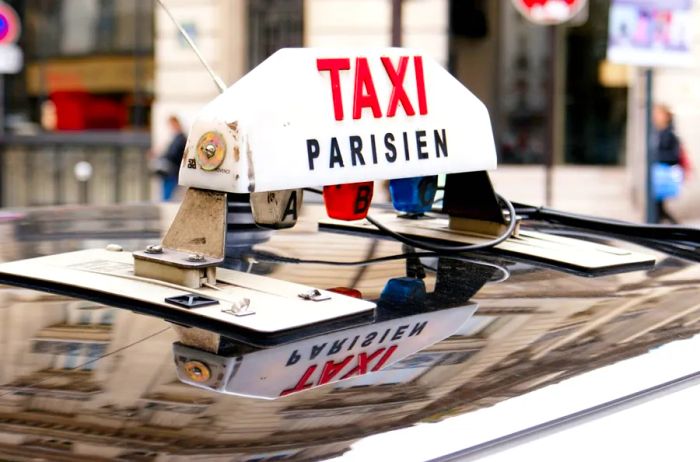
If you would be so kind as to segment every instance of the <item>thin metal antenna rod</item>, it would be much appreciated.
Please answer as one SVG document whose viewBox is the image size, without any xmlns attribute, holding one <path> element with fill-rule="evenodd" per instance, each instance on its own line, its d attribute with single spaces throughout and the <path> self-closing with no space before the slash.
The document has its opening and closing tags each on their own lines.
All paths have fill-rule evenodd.
<svg viewBox="0 0 700 462">
<path fill-rule="evenodd" d="M 226 90 L 226 86 L 223 81 L 210 67 L 189 35 L 179 23 L 173 15 L 172 13 L 162 0 L 156 0 L 168 15 L 173 23 L 175 25 L 190 47 L 194 52 L 211 77 L 220 92 L 222 93 Z"/>
</svg>

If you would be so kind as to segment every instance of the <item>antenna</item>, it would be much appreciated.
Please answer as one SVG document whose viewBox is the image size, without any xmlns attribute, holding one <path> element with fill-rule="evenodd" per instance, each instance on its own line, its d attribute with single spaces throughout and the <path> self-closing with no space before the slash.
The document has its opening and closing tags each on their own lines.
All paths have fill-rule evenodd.
<svg viewBox="0 0 700 462">
<path fill-rule="evenodd" d="M 179 23 L 169 9 L 162 0 L 156 0 L 164 10 L 196 55 L 211 77 L 221 94 L 226 90 L 226 86 L 223 81 L 212 69 L 205 60 L 201 53 L 189 35 Z"/>
</svg>

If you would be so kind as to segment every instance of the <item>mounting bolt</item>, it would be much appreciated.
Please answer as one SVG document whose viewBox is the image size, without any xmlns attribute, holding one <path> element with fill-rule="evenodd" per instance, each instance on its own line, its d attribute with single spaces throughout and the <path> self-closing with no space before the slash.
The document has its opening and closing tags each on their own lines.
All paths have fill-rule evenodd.
<svg viewBox="0 0 700 462">
<path fill-rule="evenodd" d="M 194 253 L 196 254 L 192 254 L 188 255 L 187 260 L 187 261 L 194 262 L 204 262 L 205 260 L 205 258 L 203 254 L 199 253 Z"/>
<path fill-rule="evenodd" d="M 301 299 L 313 301 L 317 302 L 331 299 L 330 295 L 323 294 L 323 293 L 317 289 L 312 289 L 305 293 L 297 294 Z"/>
<path fill-rule="evenodd" d="M 236 301 L 231 304 L 230 308 L 225 308 L 221 310 L 222 312 L 233 315 L 237 317 L 241 317 L 255 314 L 255 311 L 251 307 L 251 300 L 248 298 L 243 298 L 237 301 Z"/>
<path fill-rule="evenodd" d="M 183 366 L 185 373 L 189 379 L 195 382 L 201 383 L 206 381 L 210 378 L 211 374 L 211 370 L 205 363 L 195 360 L 191 360 L 186 362 Z"/>
<path fill-rule="evenodd" d="M 209 158 L 213 157 L 216 153 L 217 148 L 214 144 L 210 143 L 211 144 L 207 144 L 204 149 L 208 158 Z"/>
<path fill-rule="evenodd" d="M 154 245 L 148 245 L 145 250 L 146 253 L 151 254 L 162 254 L 163 250 L 162 246 L 157 244 L 152 244 Z"/>
</svg>

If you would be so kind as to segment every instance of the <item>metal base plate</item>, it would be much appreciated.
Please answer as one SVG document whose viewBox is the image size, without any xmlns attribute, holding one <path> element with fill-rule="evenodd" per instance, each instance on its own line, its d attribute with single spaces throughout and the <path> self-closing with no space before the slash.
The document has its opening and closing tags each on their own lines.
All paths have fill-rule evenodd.
<svg viewBox="0 0 700 462">
<path fill-rule="evenodd" d="M 517 237 L 511 237 L 494 248 L 508 255 L 518 256 L 591 274 L 598 274 L 629 269 L 636 269 L 653 266 L 655 259 L 652 255 L 635 252 L 625 249 L 576 239 L 538 232 L 521 228 Z M 448 226 L 448 217 L 432 215 L 419 219 L 409 219 L 398 217 L 394 211 L 373 211 L 371 215 L 380 222 L 395 231 L 416 239 L 454 245 L 476 244 L 492 240 L 493 236 L 452 229 Z M 344 232 L 380 233 L 374 226 L 365 220 L 352 222 L 329 219 L 323 219 L 318 223 L 321 230 Z"/>
<path fill-rule="evenodd" d="M 322 329 L 334 330 L 351 322 L 368 322 L 373 318 L 376 305 L 371 302 L 321 290 L 325 300 L 303 299 L 300 294 L 309 294 L 314 288 L 273 278 L 219 268 L 217 272 L 217 289 L 205 287 L 196 290 L 170 283 L 134 276 L 133 256 L 129 253 L 104 250 L 86 250 L 0 264 L 0 283 L 8 284 L 92 300 L 102 303 L 160 317 L 173 322 L 205 328 L 252 345 L 268 346 L 312 335 Z M 193 293 L 201 294 L 220 303 L 187 309 L 169 303 L 164 299 Z M 237 316 L 234 308 L 247 298 L 253 315 Z"/>
</svg>

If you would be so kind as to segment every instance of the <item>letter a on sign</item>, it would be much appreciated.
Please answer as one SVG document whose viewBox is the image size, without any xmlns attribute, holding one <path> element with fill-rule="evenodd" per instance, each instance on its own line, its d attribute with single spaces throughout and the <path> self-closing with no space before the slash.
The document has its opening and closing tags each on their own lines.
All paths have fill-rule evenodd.
<svg viewBox="0 0 700 462">
<path fill-rule="evenodd" d="M 255 222 L 260 226 L 276 229 L 288 228 L 294 226 L 298 217 L 298 210 L 302 200 L 303 190 L 299 189 L 292 190 L 274 191 L 259 193 L 252 193 L 250 201 Z"/>
</svg>

